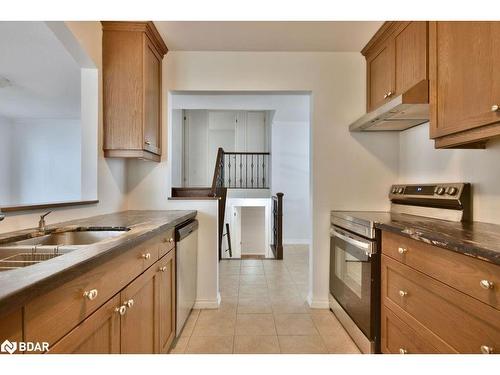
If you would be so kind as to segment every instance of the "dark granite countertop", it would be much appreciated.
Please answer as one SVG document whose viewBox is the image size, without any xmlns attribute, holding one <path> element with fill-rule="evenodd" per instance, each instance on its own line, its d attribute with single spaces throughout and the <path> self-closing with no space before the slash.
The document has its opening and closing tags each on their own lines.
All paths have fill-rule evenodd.
<svg viewBox="0 0 500 375">
<path fill-rule="evenodd" d="M 197 211 L 185 211 L 173 210 L 171 211 L 127 211 L 97 216 L 60 223 L 47 226 L 47 233 L 71 230 L 83 227 L 125 227 L 131 229 L 122 235 L 92 244 L 75 246 L 75 250 L 49 260 L 27 267 L 0 272 L 0 314 L 19 307 L 34 297 L 46 292 L 92 268 L 125 250 L 156 235 L 161 231 L 174 227 L 196 216 Z M 0 246 L 8 242 L 30 238 L 36 234 L 36 228 L 0 234 Z"/>
<path fill-rule="evenodd" d="M 386 218 L 375 223 L 375 227 L 384 230 L 427 243 L 486 261 L 500 265 L 500 225 L 478 222 L 454 222 L 411 215 L 388 213 Z"/>
</svg>

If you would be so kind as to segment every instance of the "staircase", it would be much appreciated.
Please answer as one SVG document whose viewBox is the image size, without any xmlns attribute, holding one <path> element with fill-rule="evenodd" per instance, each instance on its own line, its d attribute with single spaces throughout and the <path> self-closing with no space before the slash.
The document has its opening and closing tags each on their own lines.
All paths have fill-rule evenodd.
<svg viewBox="0 0 500 375">
<path fill-rule="evenodd" d="M 227 189 L 269 189 L 269 163 L 270 153 L 266 152 L 226 152 L 221 147 L 218 150 L 211 187 L 194 187 L 172 188 L 172 199 L 218 199 L 218 229 L 219 251 L 219 260 L 222 259 L 223 249 L 222 249 L 225 212 L 226 207 Z M 280 226 L 275 228 L 273 223 L 273 251 L 277 259 L 282 259 L 281 232 L 281 219 L 279 219 Z M 226 235 L 228 239 L 229 249 L 231 249 L 229 229 L 227 229 Z M 282 193 L 277 194 L 281 194 L 280 205 L 280 212 L 282 212 Z"/>
</svg>

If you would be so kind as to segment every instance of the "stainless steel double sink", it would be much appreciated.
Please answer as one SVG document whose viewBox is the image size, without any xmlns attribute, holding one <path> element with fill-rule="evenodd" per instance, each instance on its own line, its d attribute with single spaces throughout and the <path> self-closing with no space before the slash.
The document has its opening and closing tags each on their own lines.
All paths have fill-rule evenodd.
<svg viewBox="0 0 500 375">
<path fill-rule="evenodd" d="M 123 228 L 94 227 L 90 228 L 77 228 L 79 229 L 51 233 L 16 241 L 5 243 L 0 245 L 0 271 L 5 271 L 28 266 L 68 253 L 77 249 L 82 246 L 88 245 L 96 243 L 123 235 L 130 228 Z"/>
</svg>

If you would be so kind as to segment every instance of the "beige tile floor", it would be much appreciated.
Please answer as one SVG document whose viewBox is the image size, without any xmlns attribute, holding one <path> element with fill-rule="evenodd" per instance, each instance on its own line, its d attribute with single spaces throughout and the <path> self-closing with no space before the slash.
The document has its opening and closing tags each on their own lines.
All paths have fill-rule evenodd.
<svg viewBox="0 0 500 375">
<path fill-rule="evenodd" d="M 247 259 L 243 260 L 225 260 L 220 263 L 220 290 L 222 299 L 221 306 L 216 310 L 193 310 L 180 337 L 175 344 L 172 353 L 212 354 L 266 354 L 291 353 L 300 354 L 323 353 L 360 353 L 357 348 L 333 314 L 328 310 L 310 309 L 306 302 L 308 283 L 308 250 L 306 246 L 296 245 L 284 246 L 284 261 Z"/>
</svg>

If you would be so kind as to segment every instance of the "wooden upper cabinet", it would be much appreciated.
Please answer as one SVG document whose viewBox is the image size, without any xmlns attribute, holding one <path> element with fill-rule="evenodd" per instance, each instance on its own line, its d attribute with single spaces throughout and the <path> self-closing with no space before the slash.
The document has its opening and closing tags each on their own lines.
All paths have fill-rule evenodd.
<svg viewBox="0 0 500 375">
<path fill-rule="evenodd" d="M 103 84 L 104 106 L 104 153 L 106 157 L 114 157 L 137 158 L 159 161 L 161 154 L 161 109 L 162 59 L 167 52 L 167 48 L 152 22 L 107 22 L 102 22 L 103 28 Z"/>
<path fill-rule="evenodd" d="M 429 28 L 430 50 L 430 80 L 431 108 L 430 136 L 436 140 L 436 147 L 470 147 L 483 146 L 487 139 L 500 134 L 500 81 L 497 77 L 497 71 L 500 64 L 500 22 L 430 22 Z"/>
<path fill-rule="evenodd" d="M 394 87 L 395 76 L 394 67 L 394 40 L 390 40 L 378 50 L 367 58 L 368 91 L 367 95 L 368 103 L 368 111 L 372 111 L 390 99 L 395 90 Z"/>
<path fill-rule="evenodd" d="M 428 23 L 423 21 L 415 21 L 402 24 L 401 29 L 395 37 L 395 66 L 396 70 L 395 79 L 395 84 L 396 94 L 402 94 L 420 82 L 424 80 L 428 79 L 428 32 L 427 34 Z"/>
<path fill-rule="evenodd" d="M 428 79 L 428 63 L 427 22 L 411 21 L 413 22 L 386 22 L 369 42 L 362 51 L 367 63 L 367 112 L 374 110 L 396 96 L 404 93 L 419 83 Z"/>
</svg>

